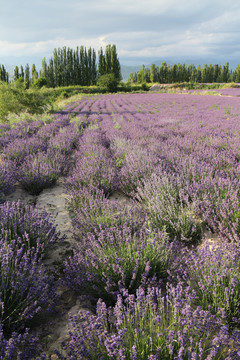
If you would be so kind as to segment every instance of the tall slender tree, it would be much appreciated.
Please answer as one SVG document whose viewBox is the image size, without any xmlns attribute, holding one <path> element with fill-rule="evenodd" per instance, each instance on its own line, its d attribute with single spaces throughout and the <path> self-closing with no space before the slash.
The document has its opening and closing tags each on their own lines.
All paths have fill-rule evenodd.
<svg viewBox="0 0 240 360">
<path fill-rule="evenodd" d="M 30 69 L 29 64 L 26 64 L 25 69 L 25 85 L 26 89 L 28 89 L 30 85 Z"/>
<path fill-rule="evenodd" d="M 99 77 L 107 73 L 106 70 L 106 62 L 102 47 L 101 47 L 98 53 L 98 77 Z"/>
<path fill-rule="evenodd" d="M 32 82 L 33 82 L 38 79 L 38 72 L 37 72 L 35 64 L 32 64 L 31 72 L 32 74 Z"/>
<path fill-rule="evenodd" d="M 19 80 L 19 70 L 18 66 L 15 66 L 14 73 L 14 80 L 15 82 L 18 78 Z"/>
<path fill-rule="evenodd" d="M 42 78 L 46 78 L 47 80 L 47 74 L 48 76 L 47 71 L 47 63 L 45 57 L 44 57 L 42 61 L 42 66 L 41 71 L 40 73 Z"/>
<path fill-rule="evenodd" d="M 23 67 L 21 64 L 20 69 L 19 77 L 24 81 L 24 74 L 25 76 Z"/>
</svg>

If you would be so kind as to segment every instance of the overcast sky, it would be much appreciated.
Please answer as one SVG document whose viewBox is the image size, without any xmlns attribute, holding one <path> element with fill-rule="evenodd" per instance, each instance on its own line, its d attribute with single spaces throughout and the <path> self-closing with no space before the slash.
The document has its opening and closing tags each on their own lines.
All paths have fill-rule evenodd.
<svg viewBox="0 0 240 360">
<path fill-rule="evenodd" d="M 196 58 L 201 57 L 233 60 L 240 59 L 240 1 L 234 0 L 80 0 L 1 0 L 0 38 L 0 64 L 10 60 L 12 64 L 17 64 L 17 58 L 29 57 L 29 63 L 36 57 L 50 57 L 55 47 L 69 46 L 74 48 L 81 45 L 98 49 L 110 43 L 116 44 L 119 57 L 122 63 L 129 63 L 142 64 L 143 60 L 180 58 L 189 57 Z"/>
</svg>

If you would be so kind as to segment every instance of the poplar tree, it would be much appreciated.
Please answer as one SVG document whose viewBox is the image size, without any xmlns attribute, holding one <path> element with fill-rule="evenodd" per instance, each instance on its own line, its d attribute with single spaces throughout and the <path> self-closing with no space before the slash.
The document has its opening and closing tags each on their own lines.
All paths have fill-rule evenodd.
<svg viewBox="0 0 240 360">
<path fill-rule="evenodd" d="M 99 77 L 106 74 L 114 74 L 115 78 L 119 81 L 121 80 L 121 69 L 119 60 L 118 60 L 116 47 L 115 45 L 107 44 L 104 55 L 103 50 L 101 47 L 98 54 L 99 61 L 98 64 L 98 77 Z"/>
<path fill-rule="evenodd" d="M 84 57 L 84 47 L 82 46 L 80 46 L 79 55 L 80 65 L 81 81 L 79 84 L 80 85 L 84 85 L 85 81 L 85 71 L 84 62 L 85 64 Z"/>
<path fill-rule="evenodd" d="M 7 82 L 8 84 L 8 78 L 9 76 L 4 66 L 5 65 L 0 65 L 0 80 L 4 82 Z"/>
<path fill-rule="evenodd" d="M 119 60 L 117 54 L 116 46 L 114 45 L 112 45 L 111 48 L 111 73 L 113 73 L 116 79 L 119 81 L 122 79 L 121 72 L 121 68 Z"/>
<path fill-rule="evenodd" d="M 18 66 L 15 66 L 14 73 L 14 80 L 15 82 L 18 78 L 19 80 L 19 70 Z"/>
<path fill-rule="evenodd" d="M 102 47 L 101 47 L 98 53 L 98 77 L 99 77 L 107 73 L 106 70 L 106 62 Z"/>
<path fill-rule="evenodd" d="M 96 53 L 94 49 L 93 48 L 92 55 L 92 64 L 91 68 L 92 74 L 92 84 L 95 85 L 97 80 L 97 73 L 96 58 Z"/>
<path fill-rule="evenodd" d="M 92 61 L 92 51 L 91 46 L 88 50 L 87 56 L 88 70 L 88 85 L 92 85 L 92 64 L 93 66 Z"/>
<path fill-rule="evenodd" d="M 30 85 L 30 68 L 28 63 L 25 67 L 25 85 L 26 89 L 28 89 Z"/>
<path fill-rule="evenodd" d="M 234 72 L 234 81 L 238 83 L 240 83 L 240 66 L 238 65 Z"/>
<path fill-rule="evenodd" d="M 33 82 L 38 79 L 38 72 L 37 72 L 35 64 L 33 64 L 31 69 L 32 77 L 32 82 Z"/>
<path fill-rule="evenodd" d="M 89 85 L 89 68 L 87 52 L 86 48 L 85 46 L 84 53 L 84 73 L 83 80 L 84 84 L 82 85 L 86 86 Z"/>
<path fill-rule="evenodd" d="M 49 64 L 47 74 L 48 74 L 47 78 L 47 82 L 48 86 L 54 88 L 55 86 L 55 80 L 54 65 L 52 57 L 49 62 Z"/>
<path fill-rule="evenodd" d="M 20 74 L 19 75 L 22 80 L 24 80 L 24 70 L 22 64 L 20 67 Z"/>
<path fill-rule="evenodd" d="M 156 68 L 155 64 L 152 64 L 150 68 L 150 82 L 152 82 L 152 83 L 157 81 L 156 74 Z"/>
<path fill-rule="evenodd" d="M 58 55 L 56 47 L 53 51 L 53 60 L 54 76 L 54 82 L 55 86 L 58 86 L 59 81 L 58 80 L 59 76 L 58 78 Z"/>
<path fill-rule="evenodd" d="M 105 52 L 105 73 L 113 73 L 112 63 L 111 50 L 111 46 L 109 43 L 106 47 Z"/>
<path fill-rule="evenodd" d="M 41 76 L 42 77 L 47 79 L 47 63 L 45 57 L 44 58 L 42 61 Z"/>
</svg>

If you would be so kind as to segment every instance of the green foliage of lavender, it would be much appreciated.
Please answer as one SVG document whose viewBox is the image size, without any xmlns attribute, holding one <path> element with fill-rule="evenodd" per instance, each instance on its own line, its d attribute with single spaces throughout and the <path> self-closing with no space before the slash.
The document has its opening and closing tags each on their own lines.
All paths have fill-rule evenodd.
<svg viewBox="0 0 240 360">
<path fill-rule="evenodd" d="M 46 153 L 40 152 L 27 156 L 25 160 L 21 166 L 18 171 L 18 180 L 25 190 L 26 189 L 31 195 L 39 195 L 42 190 L 49 187 L 53 186 L 56 182 L 60 175 L 67 171 L 67 166 L 66 159 L 65 155 L 60 152 L 50 150 Z"/>
<path fill-rule="evenodd" d="M 5 195 L 10 193 L 14 191 L 15 190 L 16 174 L 16 165 L 14 162 L 8 161 L 4 161 L 0 160 L 0 204 L 5 199 Z"/>
<path fill-rule="evenodd" d="M 15 203 L 5 202 L 0 208 L 0 283 L 0 326 L 1 342 L 0 351 L 2 358 L 7 359 L 29 359 L 37 353 L 38 345 L 38 337 L 34 338 L 27 330 L 40 315 L 47 314 L 53 310 L 56 297 L 56 283 L 54 278 L 43 265 L 42 260 L 46 254 L 49 247 L 59 239 L 59 235 L 51 222 L 47 213 L 40 213 L 32 206 L 28 206 L 19 202 Z"/>
<path fill-rule="evenodd" d="M 196 216 L 196 204 L 190 203 L 181 188 L 181 185 L 176 177 L 170 178 L 164 173 L 154 174 L 142 184 L 138 188 L 138 193 L 137 198 L 142 201 L 150 217 L 150 226 L 153 228 L 158 228 L 166 231 L 169 236 L 172 240 L 176 239 L 180 241 L 191 242 L 195 242 L 200 240 L 203 234 L 203 221 Z"/>
<path fill-rule="evenodd" d="M 56 242 L 58 238 L 59 234 L 56 229 L 52 224 L 50 220 L 50 216 L 45 212 L 39 213 L 37 209 L 30 205 L 24 205 L 21 201 L 12 203 L 6 202 L 2 205 L 0 205 L 0 224 L 1 230 L 0 234 L 6 241 L 10 242 L 13 240 L 21 239 L 21 241 L 26 241 L 25 246 L 27 251 L 28 250 L 35 247 L 40 246 L 39 250 L 41 249 L 43 255 L 47 250 L 47 246 Z"/>
<path fill-rule="evenodd" d="M 146 222 L 146 215 L 144 211 L 133 202 L 127 208 L 124 203 L 122 204 L 115 200 L 111 200 L 105 196 L 104 191 L 93 186 L 79 188 L 78 190 L 72 190 L 68 197 L 68 207 L 72 216 L 75 237 L 80 241 L 82 236 L 85 236 L 89 233 L 104 229 L 126 225 L 130 225 L 133 232 L 134 232 Z"/>
<path fill-rule="evenodd" d="M 167 272 L 174 258 L 173 249 L 170 245 L 166 236 L 164 233 L 150 233 L 145 229 L 134 232 L 130 225 L 124 225 L 121 227 L 109 227 L 108 229 L 96 231 L 81 240 L 81 244 L 75 248 L 73 257 L 66 261 L 65 275 L 69 284 L 80 293 L 85 292 L 90 293 L 105 300 L 109 304 L 113 303 L 119 293 L 124 292 L 135 293 L 137 288 L 141 285 L 145 286 L 152 283 L 162 285 L 167 277 Z"/>
<path fill-rule="evenodd" d="M 200 308 L 194 309 L 191 304 L 192 297 L 190 292 L 179 285 L 177 287 L 169 286 L 165 297 L 159 288 L 150 288 L 145 292 L 141 287 L 137 291 L 136 296 L 129 295 L 125 298 L 119 295 L 116 305 L 112 308 L 108 308 L 102 300 L 98 301 L 96 315 L 81 312 L 76 316 L 71 318 L 72 325 L 71 340 L 68 347 L 64 347 L 71 359 L 92 359 L 100 358 L 105 360 L 113 358 L 119 360 L 160 360 L 179 359 L 186 360 L 190 359 L 209 360 L 237 359 L 240 353 L 239 340 L 239 333 L 235 332 L 229 335 L 227 326 L 222 326 L 220 319 L 213 315 L 209 311 L 205 311 Z M 59 359 L 66 359 L 58 351 Z M 232 346 L 233 342 L 237 343 L 233 350 Z"/>
<path fill-rule="evenodd" d="M 225 243 L 213 246 L 207 243 L 204 247 L 200 248 L 197 253 L 188 253 L 183 273 L 186 281 L 196 293 L 196 298 L 195 303 L 203 309 L 207 310 L 211 309 L 211 312 L 223 317 L 230 327 L 238 327 L 240 319 L 240 278 L 239 245 Z"/>
</svg>

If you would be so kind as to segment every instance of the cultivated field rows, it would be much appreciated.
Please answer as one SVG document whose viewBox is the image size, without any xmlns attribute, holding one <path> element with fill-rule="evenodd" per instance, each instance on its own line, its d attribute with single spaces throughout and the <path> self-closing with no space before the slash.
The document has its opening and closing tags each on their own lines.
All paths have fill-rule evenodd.
<svg viewBox="0 0 240 360">
<path fill-rule="evenodd" d="M 240 194 L 239 190 L 240 172 L 240 104 L 237 96 L 211 96 L 148 93 L 142 94 L 121 94 L 86 97 L 79 102 L 69 104 L 65 109 L 52 117 L 11 125 L 0 125 L 0 267 L 2 276 L 0 283 L 0 314 L 1 358 L 5 360 L 14 359 L 152 359 L 240 359 L 240 262 L 239 258 L 240 218 Z M 56 326 L 62 326 L 64 330 L 57 330 Z"/>
</svg>

